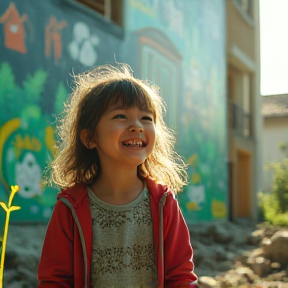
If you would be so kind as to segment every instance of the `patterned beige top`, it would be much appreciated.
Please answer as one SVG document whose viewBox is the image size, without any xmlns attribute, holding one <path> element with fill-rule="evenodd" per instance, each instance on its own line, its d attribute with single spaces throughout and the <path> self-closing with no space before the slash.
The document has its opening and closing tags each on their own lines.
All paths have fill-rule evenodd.
<svg viewBox="0 0 288 288">
<path fill-rule="evenodd" d="M 93 255 L 91 275 L 91 287 L 98 288 L 151 288 L 157 287 L 157 271 L 155 261 L 155 256 L 149 194 L 145 187 L 136 200 L 128 204 L 122 205 L 112 205 L 104 202 L 97 198 L 88 186 L 88 193 L 90 200 L 93 230 Z"/>
</svg>

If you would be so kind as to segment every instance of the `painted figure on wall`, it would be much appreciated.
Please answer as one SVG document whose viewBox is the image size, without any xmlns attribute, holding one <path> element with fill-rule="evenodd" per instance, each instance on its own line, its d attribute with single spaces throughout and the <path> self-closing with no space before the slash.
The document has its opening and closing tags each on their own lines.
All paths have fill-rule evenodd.
<svg viewBox="0 0 288 288">
<path fill-rule="evenodd" d="M 45 57 L 50 57 L 53 53 L 54 57 L 54 63 L 57 64 L 62 54 L 62 47 L 61 30 L 67 26 L 67 22 L 63 21 L 59 22 L 55 16 L 51 16 L 53 17 L 50 17 L 49 22 L 46 26 L 45 31 Z"/>
<path fill-rule="evenodd" d="M 17 9 L 15 3 L 11 2 L 9 7 L 2 16 L 1 15 L 0 21 L 4 26 L 5 47 L 12 50 L 25 54 L 27 51 L 26 52 L 25 39 L 25 31 L 24 22 L 29 20 L 27 14 L 20 15 Z"/>
</svg>

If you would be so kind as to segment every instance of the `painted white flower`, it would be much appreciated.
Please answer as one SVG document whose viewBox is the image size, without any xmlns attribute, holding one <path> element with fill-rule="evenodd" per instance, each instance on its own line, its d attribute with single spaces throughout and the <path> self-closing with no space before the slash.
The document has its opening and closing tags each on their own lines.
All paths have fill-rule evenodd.
<svg viewBox="0 0 288 288">
<path fill-rule="evenodd" d="M 73 32 L 73 37 L 72 41 L 68 45 L 68 50 L 72 59 L 77 60 L 82 64 L 88 67 L 94 66 L 98 58 L 98 55 L 95 47 L 99 44 L 100 40 L 98 36 L 94 34 L 91 34 L 88 25 L 82 22 L 78 22 L 74 25 Z"/>
<path fill-rule="evenodd" d="M 41 195 L 42 191 L 40 186 L 41 176 L 41 169 L 37 162 L 35 157 L 32 153 L 28 152 L 23 159 L 22 163 L 18 162 L 16 165 L 16 182 L 20 189 L 18 193 L 21 197 L 26 198 L 31 198 L 37 195 Z"/>
</svg>

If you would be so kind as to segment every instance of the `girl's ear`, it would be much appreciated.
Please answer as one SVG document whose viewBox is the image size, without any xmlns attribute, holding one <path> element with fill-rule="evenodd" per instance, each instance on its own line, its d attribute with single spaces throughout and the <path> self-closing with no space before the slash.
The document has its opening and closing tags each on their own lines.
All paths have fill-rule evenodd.
<svg viewBox="0 0 288 288">
<path fill-rule="evenodd" d="M 88 149 L 92 149 L 96 147 L 97 145 L 95 141 L 96 140 L 91 140 L 90 134 L 88 130 L 89 129 L 83 129 L 80 133 L 80 137 L 81 141 L 86 148 Z"/>
</svg>

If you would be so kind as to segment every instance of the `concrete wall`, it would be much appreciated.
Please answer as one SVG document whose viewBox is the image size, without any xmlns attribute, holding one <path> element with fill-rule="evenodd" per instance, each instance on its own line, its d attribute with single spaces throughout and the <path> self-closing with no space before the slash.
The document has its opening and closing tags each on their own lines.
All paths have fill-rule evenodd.
<svg viewBox="0 0 288 288">
<path fill-rule="evenodd" d="M 227 17 L 227 23 L 226 27 L 227 35 L 226 44 L 227 50 L 227 61 L 229 72 L 229 76 L 228 83 L 233 84 L 230 88 L 227 97 L 231 102 L 236 104 L 244 111 L 249 113 L 250 117 L 250 133 L 247 135 L 239 133 L 231 128 L 228 133 L 229 149 L 230 203 L 230 217 L 233 218 L 243 217 L 257 220 L 257 194 L 261 189 L 262 165 L 261 161 L 262 157 L 261 153 L 262 129 L 260 86 L 260 59 L 259 36 L 259 1 L 253 1 L 253 13 L 251 17 L 243 11 L 236 0 L 226 1 Z M 243 93 L 243 81 L 244 77 L 249 77 L 250 86 L 247 95 Z M 252 171 L 249 175 L 243 170 L 243 166 L 247 170 Z M 248 201 L 241 200 L 244 194 Z M 245 181 L 242 175 L 246 175 Z M 245 204 L 248 207 L 240 207 Z M 242 182 L 246 182 L 245 187 Z M 244 213 L 238 211 L 240 211 L 247 211 Z"/>
<path fill-rule="evenodd" d="M 264 167 L 263 176 L 263 191 L 266 192 L 271 191 L 272 187 L 274 173 L 269 166 L 269 164 L 274 163 L 280 161 L 284 157 L 283 153 L 279 148 L 279 143 L 288 143 L 288 117 L 265 117 L 263 120 L 263 163 Z"/>
<path fill-rule="evenodd" d="M 257 51 L 255 51 L 255 44 L 251 45 L 251 41 L 254 42 L 254 39 L 257 39 L 257 31 L 255 30 L 255 26 L 252 19 L 244 13 L 237 3 L 237 1 L 232 0 L 230 1 L 226 1 L 227 13 L 227 47 L 228 51 L 235 49 L 238 49 L 234 52 L 241 51 L 246 58 L 255 59 L 257 55 Z M 256 4 L 253 10 L 257 10 Z M 259 2 L 257 1 L 253 1 L 254 3 Z"/>
</svg>

